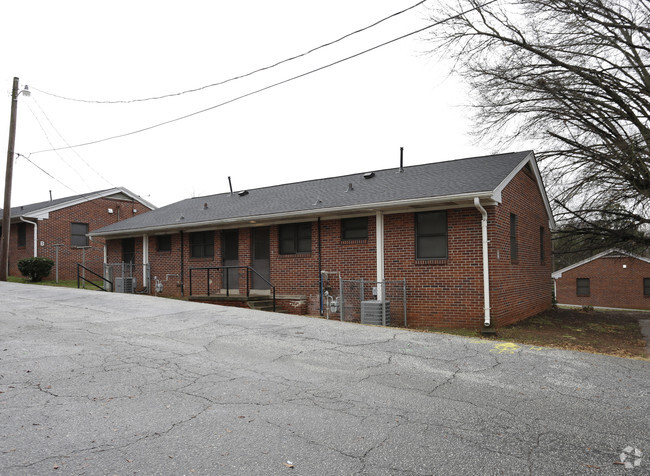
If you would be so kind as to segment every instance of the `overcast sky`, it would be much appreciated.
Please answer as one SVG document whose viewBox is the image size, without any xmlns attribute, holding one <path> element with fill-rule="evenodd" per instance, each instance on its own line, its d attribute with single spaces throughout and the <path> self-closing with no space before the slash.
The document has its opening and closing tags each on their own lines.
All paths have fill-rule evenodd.
<svg viewBox="0 0 650 476">
<path fill-rule="evenodd" d="M 130 100 L 175 93 L 216 83 L 305 52 L 415 4 L 417 0 L 332 0 L 325 2 L 251 0 L 246 2 L 198 1 L 24 1 L 3 3 L 0 33 L 3 52 L 0 67 L 0 147 L 3 167 L 8 136 L 12 79 L 16 76 L 33 91 L 31 97 L 19 96 L 16 151 L 29 158 L 18 157 L 14 166 L 12 206 L 48 200 L 50 189 L 55 198 L 123 185 L 159 207 L 188 197 L 228 192 L 228 176 L 232 177 L 234 190 L 396 167 L 399 162 L 399 147 L 405 147 L 405 166 L 473 156 L 492 151 L 473 143 L 466 105 L 466 91 L 449 72 L 450 65 L 429 53 L 425 32 L 307 76 L 190 117 L 142 133 L 79 148 L 54 152 L 35 152 L 124 134 L 209 108 L 314 69 L 426 26 L 429 2 L 369 30 L 307 56 L 237 81 L 170 98 L 125 104 L 82 103 L 57 98 L 39 91 L 94 101 Z"/>
</svg>

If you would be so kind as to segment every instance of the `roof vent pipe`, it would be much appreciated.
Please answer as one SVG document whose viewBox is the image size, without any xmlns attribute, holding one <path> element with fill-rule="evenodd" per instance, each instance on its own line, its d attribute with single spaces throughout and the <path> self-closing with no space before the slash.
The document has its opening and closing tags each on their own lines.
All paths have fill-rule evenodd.
<svg viewBox="0 0 650 476">
<path fill-rule="evenodd" d="M 400 162 L 399 173 L 403 173 L 403 157 L 404 147 L 400 147 Z"/>
<path fill-rule="evenodd" d="M 231 181 L 231 177 L 229 176 L 228 175 L 228 179 L 230 191 L 230 196 L 234 195 L 233 194 L 233 190 Z"/>
</svg>

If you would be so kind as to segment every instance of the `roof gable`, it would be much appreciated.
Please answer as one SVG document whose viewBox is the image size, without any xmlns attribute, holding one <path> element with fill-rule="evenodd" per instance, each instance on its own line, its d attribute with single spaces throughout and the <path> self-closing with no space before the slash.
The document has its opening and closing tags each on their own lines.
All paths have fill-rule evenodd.
<svg viewBox="0 0 650 476">
<path fill-rule="evenodd" d="M 557 279 L 561 278 L 563 274 L 568 271 L 579 267 L 601 258 L 627 257 L 637 259 L 650 264 L 650 259 L 633 254 L 617 248 L 612 248 L 605 251 L 561 269 L 552 273 L 552 278 Z"/>
<path fill-rule="evenodd" d="M 117 200 L 133 201 L 137 201 L 152 209 L 157 209 L 154 205 L 143 199 L 127 189 L 122 187 L 116 187 L 114 188 L 52 200 L 14 207 L 11 208 L 11 218 L 23 217 L 34 218 L 48 218 L 50 212 L 58 210 L 100 198 L 105 198 Z"/>
</svg>

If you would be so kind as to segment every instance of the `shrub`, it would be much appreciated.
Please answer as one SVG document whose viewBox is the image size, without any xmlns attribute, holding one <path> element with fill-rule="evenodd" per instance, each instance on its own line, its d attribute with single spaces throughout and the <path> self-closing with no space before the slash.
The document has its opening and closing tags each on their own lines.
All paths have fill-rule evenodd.
<svg viewBox="0 0 650 476">
<path fill-rule="evenodd" d="M 48 258 L 40 257 L 34 257 L 22 259 L 18 262 L 18 268 L 23 276 L 30 278 L 30 282 L 40 282 L 45 277 L 49 276 L 51 270 L 54 265 L 54 261 Z"/>
</svg>

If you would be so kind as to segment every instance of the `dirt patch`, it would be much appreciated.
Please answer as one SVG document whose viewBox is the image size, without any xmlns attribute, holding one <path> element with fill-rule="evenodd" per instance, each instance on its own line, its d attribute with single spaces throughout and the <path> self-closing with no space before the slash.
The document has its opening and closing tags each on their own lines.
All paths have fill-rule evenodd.
<svg viewBox="0 0 650 476">
<path fill-rule="evenodd" d="M 649 318 L 650 314 L 631 311 L 613 311 L 595 310 L 587 312 L 575 309 L 559 309 L 541 314 L 509 326 L 499 329 L 497 338 L 527 344 L 590 352 L 630 358 L 646 358 L 645 343 L 639 324 L 639 318 Z"/>
<path fill-rule="evenodd" d="M 428 331 L 473 337 L 478 337 L 490 340 L 506 341 L 537 346 L 557 348 L 609 355 L 628 358 L 650 359 L 646 354 L 645 341 L 639 325 L 639 319 L 650 319 L 650 313 L 630 311 L 615 311 L 593 310 L 587 312 L 577 309 L 559 309 L 546 312 L 511 325 L 499 328 L 495 337 L 483 337 L 478 330 L 459 329 L 427 328 Z"/>
</svg>

